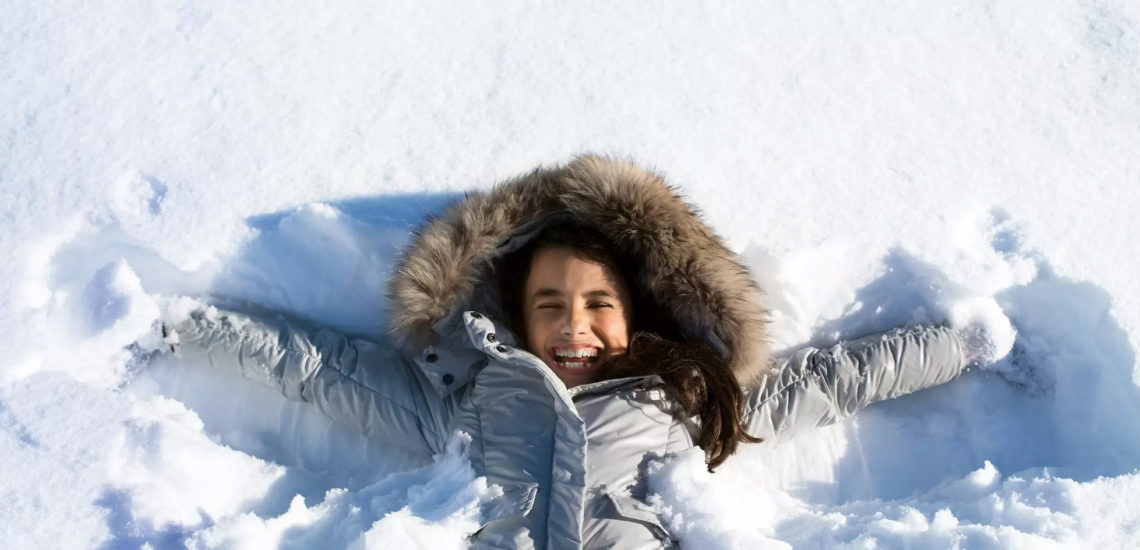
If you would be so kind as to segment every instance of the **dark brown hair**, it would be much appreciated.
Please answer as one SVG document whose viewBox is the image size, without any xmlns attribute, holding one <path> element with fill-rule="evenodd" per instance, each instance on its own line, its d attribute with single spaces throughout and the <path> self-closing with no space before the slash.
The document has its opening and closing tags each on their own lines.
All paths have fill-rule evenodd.
<svg viewBox="0 0 1140 550">
<path fill-rule="evenodd" d="M 623 282 L 631 299 L 630 345 L 626 353 L 611 360 L 603 367 L 601 379 L 629 376 L 656 375 L 662 379 L 665 392 L 690 417 L 698 417 L 702 428 L 698 443 L 705 452 L 710 472 L 736 451 L 739 443 L 761 441 L 746 432 L 742 417 L 744 398 L 742 390 L 732 373 L 727 360 L 706 343 L 683 337 L 683 332 L 669 312 L 649 296 L 647 290 L 635 284 L 640 267 L 630 254 L 624 254 L 605 235 L 593 228 L 571 220 L 560 220 L 551 224 L 520 249 L 504 257 L 496 266 L 504 310 L 513 329 L 525 342 L 526 338 L 523 316 L 524 293 L 532 258 L 538 250 L 550 247 L 567 247 L 582 257 L 610 268 Z"/>
</svg>

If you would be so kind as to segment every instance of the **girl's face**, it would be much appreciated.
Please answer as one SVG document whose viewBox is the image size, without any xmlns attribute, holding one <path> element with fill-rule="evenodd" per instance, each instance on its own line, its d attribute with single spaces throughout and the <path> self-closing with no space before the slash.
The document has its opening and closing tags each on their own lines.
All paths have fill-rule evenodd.
<svg viewBox="0 0 1140 550">
<path fill-rule="evenodd" d="M 532 259 L 524 296 L 523 307 L 528 349 L 547 364 L 568 388 L 595 381 L 604 362 L 627 351 L 631 314 L 628 290 L 611 268 L 578 256 L 572 249 L 564 247 L 547 247 L 537 250 Z"/>
</svg>

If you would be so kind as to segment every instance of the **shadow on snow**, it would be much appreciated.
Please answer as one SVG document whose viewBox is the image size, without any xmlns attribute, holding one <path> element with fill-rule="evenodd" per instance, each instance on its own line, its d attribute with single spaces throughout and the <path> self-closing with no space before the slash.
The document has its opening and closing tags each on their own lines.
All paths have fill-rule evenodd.
<svg viewBox="0 0 1140 550">
<path fill-rule="evenodd" d="M 1140 462 L 1140 390 L 1131 379 L 1136 356 L 1126 333 L 1111 314 L 1112 296 L 1092 283 L 1071 281 L 1057 275 L 1045 259 L 1037 258 L 1038 273 L 1035 279 L 994 296 L 1019 333 L 1011 355 L 991 367 L 971 372 L 946 385 L 876 404 L 845 424 L 848 448 L 834 468 L 835 485 L 804 482 L 792 492 L 800 497 L 841 503 L 854 500 L 903 498 L 928 489 L 945 480 L 961 478 L 990 460 L 1006 477 L 1022 470 L 1048 468 L 1052 473 L 1081 481 L 1133 472 Z M 815 333 L 829 335 L 812 344 L 828 346 L 833 335 L 846 339 L 910 323 L 931 322 L 930 290 L 947 284 L 938 269 L 897 248 L 887 254 L 885 273 L 858 291 L 855 300 L 863 306 L 822 326 Z M 1020 245 L 1000 232 L 993 243 L 998 252 L 1014 252 Z"/>
</svg>

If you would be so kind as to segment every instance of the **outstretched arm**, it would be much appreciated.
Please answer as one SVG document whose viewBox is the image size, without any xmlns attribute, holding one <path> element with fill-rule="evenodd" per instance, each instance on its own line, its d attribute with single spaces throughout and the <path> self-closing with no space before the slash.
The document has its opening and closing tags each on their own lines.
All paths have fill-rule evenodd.
<svg viewBox="0 0 1140 550">
<path fill-rule="evenodd" d="M 899 329 L 837 344 L 828 348 L 804 348 L 781 361 L 779 373 L 766 379 L 764 385 L 746 396 L 745 419 L 750 434 L 768 441 L 782 440 L 807 430 L 839 421 L 871 403 L 903 395 L 944 383 L 958 376 L 967 366 L 967 352 L 954 328 L 939 326 L 921 326 Z"/>
<path fill-rule="evenodd" d="M 394 350 L 363 339 L 351 339 L 328 329 L 307 329 L 300 321 L 280 315 L 253 316 L 208 307 L 194 310 L 183 319 L 165 325 L 164 330 L 179 355 L 191 361 L 238 374 L 279 391 L 288 398 L 313 403 L 327 416 L 348 428 L 413 453 L 441 452 L 451 403 L 441 398 L 419 371 Z"/>
</svg>

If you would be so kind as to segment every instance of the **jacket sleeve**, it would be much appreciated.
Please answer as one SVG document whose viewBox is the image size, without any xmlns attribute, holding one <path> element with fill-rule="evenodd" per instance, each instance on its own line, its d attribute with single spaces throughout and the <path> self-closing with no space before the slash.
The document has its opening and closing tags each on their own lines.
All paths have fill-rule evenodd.
<svg viewBox="0 0 1140 550">
<path fill-rule="evenodd" d="M 944 383 L 957 377 L 967 366 L 962 343 L 953 329 L 940 326 L 922 326 L 895 330 L 842 343 L 823 349 L 805 348 L 780 361 L 778 374 L 768 377 L 762 386 L 746 396 L 745 420 L 750 434 L 768 441 L 779 441 L 816 427 L 835 423 L 872 403 L 896 397 Z"/>
<path fill-rule="evenodd" d="M 437 393 L 419 370 L 394 349 L 361 339 L 352 339 L 328 329 L 308 329 L 299 321 L 279 314 L 255 316 L 211 308 L 193 310 L 187 318 L 165 326 L 164 330 L 175 334 L 177 354 L 191 361 L 238 374 L 281 392 L 286 398 L 312 403 L 328 417 L 349 429 L 386 442 L 407 453 L 442 452 L 447 422 L 455 405 Z"/>
</svg>

